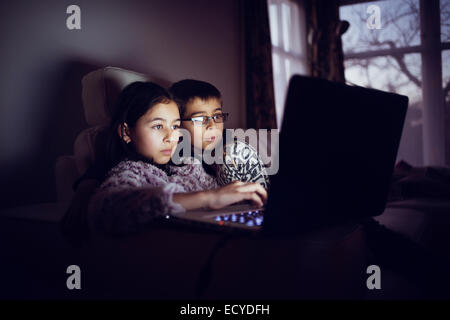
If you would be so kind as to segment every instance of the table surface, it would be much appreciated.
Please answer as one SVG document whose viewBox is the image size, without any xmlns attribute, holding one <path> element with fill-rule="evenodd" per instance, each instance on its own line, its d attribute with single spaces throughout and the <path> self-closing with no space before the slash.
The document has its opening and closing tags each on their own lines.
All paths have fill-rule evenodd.
<svg viewBox="0 0 450 320">
<path fill-rule="evenodd" d="M 96 238 L 90 245 L 80 248 L 74 248 L 67 244 L 56 223 L 2 217 L 0 225 L 0 240 L 2 289 L 1 298 L 63 298 L 178 299 L 213 298 L 291 298 L 324 294 L 319 288 L 328 287 L 326 296 L 359 295 L 359 282 L 355 285 L 354 281 L 360 273 L 364 258 L 364 248 L 361 228 L 356 225 L 316 233 L 307 237 L 281 238 L 270 239 L 252 236 L 231 236 L 211 231 L 204 231 L 181 226 L 155 225 L 136 235 L 117 238 Z M 77 292 L 66 289 L 66 268 L 72 264 L 80 266 L 83 276 L 83 288 Z M 198 282 L 209 258 L 211 261 L 211 274 L 203 291 L 198 291 Z M 324 276 L 334 274 L 337 269 L 342 274 L 338 277 Z M 226 237 L 222 247 L 215 246 Z"/>
<path fill-rule="evenodd" d="M 156 225 L 137 235 L 119 238 L 98 238 L 89 245 L 82 248 L 71 247 L 64 238 L 57 223 L 61 216 L 61 204 L 42 204 L 8 211 L 0 216 L 0 298 L 59 299 L 97 298 L 146 299 L 243 298 L 358 298 L 364 294 L 360 279 L 366 277 L 366 250 L 363 230 L 357 225 L 325 229 L 305 236 L 271 239 L 256 237 L 234 236 L 223 242 L 223 247 L 216 247 L 223 238 L 224 234 L 178 226 Z M 385 213 L 377 219 L 393 230 L 412 237 L 417 234 L 428 236 L 427 240 L 434 247 L 436 243 L 448 244 L 449 202 L 436 199 L 414 199 L 405 201 L 389 203 Z M 69 291 L 66 286 L 66 267 L 73 264 L 79 265 L 83 275 L 83 288 L 79 291 Z M 206 277 L 206 286 L 199 297 L 198 282 L 209 258 L 210 260 L 210 278 Z M 442 217 L 448 222 L 442 224 Z"/>
</svg>

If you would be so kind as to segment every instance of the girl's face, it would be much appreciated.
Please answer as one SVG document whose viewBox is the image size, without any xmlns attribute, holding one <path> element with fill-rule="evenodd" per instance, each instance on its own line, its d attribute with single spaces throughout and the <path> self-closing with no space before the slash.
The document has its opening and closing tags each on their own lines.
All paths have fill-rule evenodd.
<svg viewBox="0 0 450 320">
<path fill-rule="evenodd" d="M 212 149 L 221 141 L 224 124 L 222 123 L 216 123 L 211 118 L 206 125 L 194 124 L 193 121 L 183 121 L 182 124 L 184 129 L 188 130 L 191 136 L 191 142 L 195 148 L 203 150 L 208 149 L 208 150 Z M 204 100 L 197 97 L 187 103 L 185 113 L 183 117 L 185 119 L 202 116 L 208 116 L 210 117 L 222 113 L 222 108 L 220 102 L 217 98 L 213 98 Z"/>
<path fill-rule="evenodd" d="M 179 131 L 180 121 L 180 117 L 178 108 L 175 102 L 171 101 L 170 103 L 160 103 L 155 105 L 151 108 L 142 116 L 137 121 L 135 127 L 130 128 L 125 123 L 125 133 L 123 138 L 126 143 L 132 142 L 137 153 L 158 164 L 166 164 L 170 159 L 176 148 L 180 135 Z"/>
</svg>

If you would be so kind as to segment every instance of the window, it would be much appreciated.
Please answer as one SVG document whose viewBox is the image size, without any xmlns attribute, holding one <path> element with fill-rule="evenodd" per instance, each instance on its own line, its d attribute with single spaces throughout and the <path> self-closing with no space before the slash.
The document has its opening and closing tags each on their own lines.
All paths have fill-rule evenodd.
<svg viewBox="0 0 450 320">
<path fill-rule="evenodd" d="M 346 80 L 350 83 L 403 94 L 409 96 L 410 102 L 397 160 L 403 159 L 415 165 L 444 165 L 450 158 L 450 150 L 445 150 L 446 142 L 450 142 L 449 130 L 445 130 L 445 121 L 450 122 L 443 117 L 448 106 L 447 97 L 447 108 L 439 98 L 442 88 L 448 87 L 449 79 L 448 63 L 449 55 L 444 49 L 450 49 L 450 27 L 449 22 L 450 0 L 432 1 L 406 0 L 365 1 L 341 0 L 340 19 L 350 21 L 350 28 L 343 36 L 345 74 Z M 422 43 L 421 33 L 436 34 L 432 24 L 420 22 L 426 14 L 428 22 L 433 14 L 441 18 L 441 37 L 435 42 Z M 367 12 L 370 5 L 375 5 L 380 9 L 381 29 L 370 29 L 366 23 L 373 11 Z M 443 87 L 439 87 L 442 81 Z"/>
<path fill-rule="evenodd" d="M 288 83 L 292 75 L 297 74 L 307 74 L 307 69 L 306 28 L 303 6 L 301 1 L 277 0 L 268 0 L 269 17 L 272 46 L 272 56 L 275 100 L 277 120 L 277 126 L 281 129 L 281 122 L 283 115 L 284 105 Z"/>
</svg>

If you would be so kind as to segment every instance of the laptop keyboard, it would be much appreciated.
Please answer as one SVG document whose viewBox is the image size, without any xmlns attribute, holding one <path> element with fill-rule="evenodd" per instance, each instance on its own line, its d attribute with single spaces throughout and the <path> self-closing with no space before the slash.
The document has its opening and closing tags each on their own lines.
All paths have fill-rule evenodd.
<svg viewBox="0 0 450 320">
<path fill-rule="evenodd" d="M 217 216 L 212 218 L 220 224 L 220 222 L 226 223 L 225 222 L 233 223 L 242 224 L 246 225 L 250 227 L 255 226 L 261 226 L 263 222 L 263 210 L 253 210 L 251 211 L 247 211 L 239 213 L 235 213 Z"/>
</svg>

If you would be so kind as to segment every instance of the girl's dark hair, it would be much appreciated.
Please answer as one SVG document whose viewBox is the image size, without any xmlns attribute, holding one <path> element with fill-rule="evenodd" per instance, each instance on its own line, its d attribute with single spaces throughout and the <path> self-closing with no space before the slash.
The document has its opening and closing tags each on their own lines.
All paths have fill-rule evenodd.
<svg viewBox="0 0 450 320">
<path fill-rule="evenodd" d="M 151 82 L 133 82 L 124 88 L 120 94 L 117 101 L 114 114 L 110 125 L 106 133 L 105 165 L 108 170 L 113 167 L 126 158 L 133 160 L 138 160 L 149 161 L 137 153 L 132 143 L 127 144 L 118 133 L 118 128 L 120 125 L 123 135 L 125 122 L 129 128 L 133 128 L 140 117 L 155 105 L 159 103 L 169 103 L 173 100 L 169 92 L 161 86 Z"/>
</svg>

